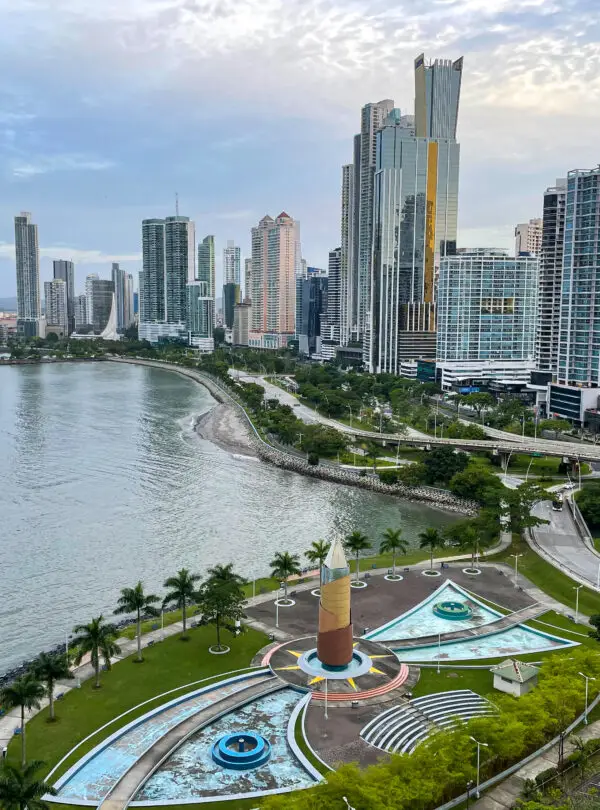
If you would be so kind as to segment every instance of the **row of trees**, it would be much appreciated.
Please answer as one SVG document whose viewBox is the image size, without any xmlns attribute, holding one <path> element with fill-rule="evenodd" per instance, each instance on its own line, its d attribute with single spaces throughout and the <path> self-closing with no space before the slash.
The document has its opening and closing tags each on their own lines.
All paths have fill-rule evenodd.
<svg viewBox="0 0 600 810">
<path fill-rule="evenodd" d="M 243 616 L 244 590 L 245 580 L 234 571 L 232 564 L 214 566 L 208 571 L 206 580 L 200 584 L 200 575 L 192 573 L 187 569 L 181 569 L 176 575 L 167 579 L 163 586 L 169 590 L 162 600 L 157 595 L 146 593 L 141 582 L 130 588 L 123 588 L 114 614 L 135 614 L 137 645 L 137 662 L 143 662 L 141 642 L 141 624 L 144 617 L 158 616 L 168 605 L 181 609 L 183 626 L 182 640 L 187 640 L 187 612 L 191 604 L 195 604 L 201 615 L 199 624 L 215 624 L 218 649 L 222 649 L 221 632 L 223 626 L 236 634 L 241 628 L 237 626 Z M 25 674 L 0 690 L 0 705 L 7 709 L 21 708 L 21 761 L 23 769 L 26 764 L 26 732 L 25 715 L 27 711 L 40 708 L 42 699 L 47 696 L 49 703 L 49 722 L 55 721 L 54 693 L 57 682 L 73 678 L 71 665 L 78 666 L 87 655 L 94 670 L 94 688 L 100 688 L 102 665 L 109 671 L 112 659 L 122 651 L 116 641 L 119 629 L 100 615 L 86 624 L 77 625 L 74 629 L 75 637 L 72 641 L 72 653 L 41 653 Z"/>
</svg>

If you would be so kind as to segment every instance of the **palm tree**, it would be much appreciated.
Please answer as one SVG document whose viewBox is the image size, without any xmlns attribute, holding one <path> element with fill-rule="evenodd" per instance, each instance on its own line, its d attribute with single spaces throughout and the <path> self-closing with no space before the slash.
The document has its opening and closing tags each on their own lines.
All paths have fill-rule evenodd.
<svg viewBox="0 0 600 810">
<path fill-rule="evenodd" d="M 187 607 L 194 599 L 196 588 L 196 583 L 202 578 L 197 574 L 192 574 L 189 570 L 184 568 L 179 571 L 176 576 L 168 578 L 164 583 L 164 587 L 170 589 L 163 601 L 163 606 L 171 602 L 175 603 L 177 607 L 182 609 L 183 632 L 181 638 L 186 640 L 187 620 Z"/>
<path fill-rule="evenodd" d="M 442 548 L 445 544 L 445 540 L 436 529 L 429 528 L 419 534 L 420 545 L 420 549 L 429 548 L 430 552 L 430 570 L 433 570 L 433 557 L 435 548 Z"/>
<path fill-rule="evenodd" d="M 20 707 L 21 721 L 21 764 L 24 769 L 26 765 L 26 742 L 25 711 L 40 708 L 41 701 L 45 693 L 44 685 L 31 673 L 27 674 L 17 679 L 11 684 L 3 688 L 0 694 L 0 703 L 9 709 Z"/>
<path fill-rule="evenodd" d="M 301 573 L 299 556 L 288 552 L 278 552 L 270 563 L 271 571 L 271 576 L 284 581 L 284 589 L 285 599 L 287 599 L 288 585 L 288 578 L 292 575 L 298 575 Z"/>
<path fill-rule="evenodd" d="M 356 582 L 359 582 L 359 556 L 361 552 L 368 550 L 372 548 L 372 544 L 368 537 L 358 530 L 356 530 L 346 537 L 344 542 L 345 548 L 356 556 Z"/>
<path fill-rule="evenodd" d="M 401 538 L 402 530 L 387 528 L 383 534 L 383 541 L 380 547 L 380 553 L 391 553 L 393 558 L 392 575 L 394 578 L 396 575 L 396 556 L 398 552 L 406 554 L 408 547 L 408 543 Z"/>
<path fill-rule="evenodd" d="M 313 541 L 309 550 L 305 552 L 305 555 L 311 564 L 318 564 L 319 568 L 319 576 L 320 588 L 322 585 L 322 567 L 330 548 L 331 543 L 321 539 L 317 541 Z"/>
<path fill-rule="evenodd" d="M 95 688 L 100 688 L 100 668 L 101 658 L 103 659 L 107 670 L 111 668 L 110 658 L 120 653 L 120 648 L 115 642 L 117 635 L 117 628 L 112 624 L 105 624 L 103 614 L 94 619 L 88 624 L 77 625 L 72 631 L 77 635 L 73 642 L 78 650 L 75 660 L 76 665 L 80 664 L 85 654 L 90 653 L 92 663 L 95 673 Z"/>
<path fill-rule="evenodd" d="M 242 588 L 247 584 L 247 580 L 233 570 L 233 563 L 229 563 L 225 565 L 217 565 L 207 570 L 207 581 L 213 582 L 218 584 L 225 583 L 233 583 Z"/>
<path fill-rule="evenodd" d="M 49 784 L 36 778 L 36 772 L 43 766 L 43 762 L 33 761 L 21 767 L 16 766 L 5 760 L 0 768 L 0 806 L 5 810 L 48 810 L 49 805 L 41 799 L 45 795 L 56 795 L 57 791 Z"/>
<path fill-rule="evenodd" d="M 54 687 L 57 681 L 62 680 L 73 679 L 73 675 L 70 670 L 68 658 L 66 654 L 55 654 L 41 653 L 33 664 L 33 672 L 40 681 L 45 684 L 47 696 L 49 700 L 49 721 L 55 721 L 54 698 Z"/>
<path fill-rule="evenodd" d="M 153 616 L 157 616 L 161 613 L 154 605 L 161 600 L 159 597 L 153 594 L 145 594 L 143 588 L 142 582 L 138 581 L 137 585 L 133 588 L 125 588 L 121 590 L 121 595 L 118 601 L 119 607 L 113 612 L 117 615 L 135 613 L 136 617 L 137 653 L 137 661 L 142 663 L 143 659 L 141 645 L 141 621 L 142 613 Z"/>
</svg>

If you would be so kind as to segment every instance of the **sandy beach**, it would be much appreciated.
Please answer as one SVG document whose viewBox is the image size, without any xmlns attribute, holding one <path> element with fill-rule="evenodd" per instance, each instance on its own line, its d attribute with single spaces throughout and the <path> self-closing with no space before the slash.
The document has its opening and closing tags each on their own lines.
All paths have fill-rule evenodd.
<svg viewBox="0 0 600 810">
<path fill-rule="evenodd" d="M 227 452 L 241 454 L 248 456 L 257 457 L 256 449 L 249 436 L 249 428 L 244 422 L 233 405 L 225 403 L 218 403 L 198 420 L 195 427 L 197 434 L 202 438 L 215 444 Z"/>
</svg>

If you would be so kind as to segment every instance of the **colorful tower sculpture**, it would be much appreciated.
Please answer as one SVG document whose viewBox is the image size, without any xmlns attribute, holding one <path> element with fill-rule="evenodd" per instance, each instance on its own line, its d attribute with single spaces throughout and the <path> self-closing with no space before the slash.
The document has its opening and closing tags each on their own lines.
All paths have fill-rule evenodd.
<svg viewBox="0 0 600 810">
<path fill-rule="evenodd" d="M 322 568 L 322 581 L 319 611 L 319 621 L 317 641 L 318 658 L 324 666 L 333 669 L 342 669 L 351 662 L 353 651 L 353 636 L 351 620 L 350 597 L 351 592 L 349 568 L 341 541 L 337 539 L 332 543 Z"/>
</svg>

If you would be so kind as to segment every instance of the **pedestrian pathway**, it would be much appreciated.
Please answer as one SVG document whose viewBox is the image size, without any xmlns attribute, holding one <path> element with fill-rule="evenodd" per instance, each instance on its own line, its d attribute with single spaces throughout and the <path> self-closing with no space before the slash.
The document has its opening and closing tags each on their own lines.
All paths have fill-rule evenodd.
<svg viewBox="0 0 600 810">
<path fill-rule="evenodd" d="M 558 744 L 534 760 L 526 764 L 513 775 L 493 788 L 472 805 L 473 810 L 511 810 L 522 791 L 526 780 L 533 779 L 544 770 L 557 766 L 559 757 Z M 600 721 L 596 721 L 586 726 L 580 727 L 574 735 L 585 741 L 600 737 Z M 571 736 L 564 741 L 564 757 L 566 757 L 576 749 Z"/>
</svg>

